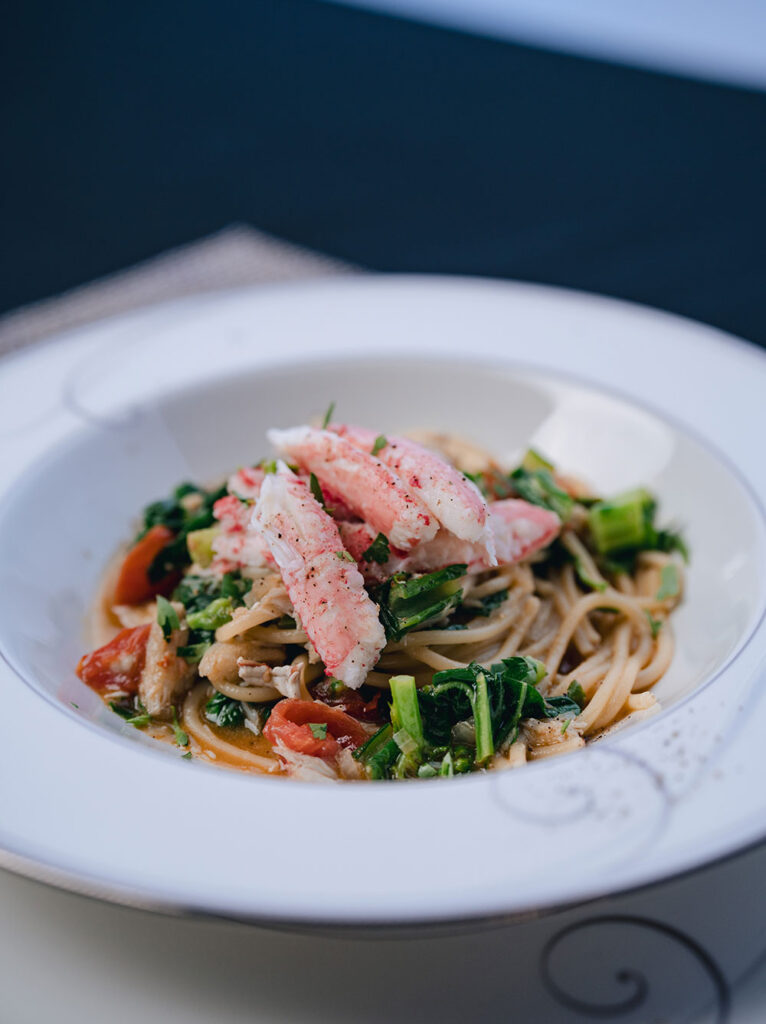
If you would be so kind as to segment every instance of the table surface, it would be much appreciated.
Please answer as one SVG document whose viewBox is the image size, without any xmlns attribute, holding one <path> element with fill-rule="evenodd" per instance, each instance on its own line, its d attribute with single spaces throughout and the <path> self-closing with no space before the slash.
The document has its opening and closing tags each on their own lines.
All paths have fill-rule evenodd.
<svg viewBox="0 0 766 1024">
<path fill-rule="evenodd" d="M 300 935 L 211 920 L 177 919 L 114 906 L 62 892 L 0 871 L 0 987 L 4 1023 L 37 1024 L 52 1019 L 62 1024 L 104 1019 L 116 1024 L 162 1020 L 168 1024 L 215 1024 L 325 1022 L 460 1024 L 508 1019 L 560 1024 L 591 1019 L 619 1020 L 632 1024 L 726 1021 L 732 1024 L 763 1024 L 766 1004 L 766 921 L 762 896 L 766 849 L 761 848 L 685 879 L 538 920 L 455 935 L 380 937 Z"/>
</svg>

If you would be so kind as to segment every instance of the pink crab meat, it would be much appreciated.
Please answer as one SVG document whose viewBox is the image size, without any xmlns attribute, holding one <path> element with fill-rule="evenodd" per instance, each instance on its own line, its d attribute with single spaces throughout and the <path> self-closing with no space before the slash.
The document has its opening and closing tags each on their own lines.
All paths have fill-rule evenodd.
<svg viewBox="0 0 766 1024">
<path fill-rule="evenodd" d="M 397 474 L 407 488 L 419 498 L 443 527 L 459 539 L 485 544 L 488 561 L 493 564 L 492 533 L 487 529 L 488 505 L 475 484 L 444 459 L 413 441 L 401 437 L 389 436 L 381 439 L 386 441 L 376 452 L 377 457 Z M 356 426 L 338 425 L 330 428 L 362 450 L 369 452 L 376 446 L 376 436 L 373 431 Z"/>
<path fill-rule="evenodd" d="M 265 477 L 250 529 L 265 541 L 280 571 L 289 596 L 307 634 L 329 673 L 356 690 L 378 659 L 386 641 L 376 606 L 365 591 L 363 579 L 353 559 L 344 548 L 336 524 L 312 495 L 308 486 L 281 461 L 276 472 Z"/>
<path fill-rule="evenodd" d="M 216 501 L 212 512 L 219 525 L 219 531 L 212 544 L 214 555 L 212 566 L 215 572 L 224 573 L 236 570 L 245 571 L 275 565 L 270 552 L 263 539 L 248 529 L 252 511 L 252 504 L 246 504 L 234 495 L 228 495 Z"/>
<path fill-rule="evenodd" d="M 443 529 L 433 539 L 405 553 L 392 550 L 387 562 L 382 565 L 364 560 L 364 554 L 375 539 L 376 531 L 365 523 L 339 523 L 339 529 L 344 545 L 360 563 L 365 576 L 370 580 L 381 580 L 399 571 L 420 572 L 432 572 L 451 564 L 466 564 L 469 571 L 478 572 L 492 567 L 492 564 L 509 565 L 522 561 L 538 550 L 548 545 L 559 534 L 561 523 L 556 513 L 519 499 L 507 499 L 489 504 L 488 526 L 492 533 L 498 562 L 490 564 L 483 544 L 461 540 Z"/>
<path fill-rule="evenodd" d="M 419 497 L 415 496 L 396 474 L 375 456 L 358 448 L 349 441 L 332 432 L 304 426 L 289 430 L 268 430 L 269 439 L 281 453 L 307 471 L 315 474 L 322 488 L 340 496 L 352 511 L 376 530 L 383 533 L 395 547 L 406 550 L 435 536 L 439 524 Z"/>
</svg>

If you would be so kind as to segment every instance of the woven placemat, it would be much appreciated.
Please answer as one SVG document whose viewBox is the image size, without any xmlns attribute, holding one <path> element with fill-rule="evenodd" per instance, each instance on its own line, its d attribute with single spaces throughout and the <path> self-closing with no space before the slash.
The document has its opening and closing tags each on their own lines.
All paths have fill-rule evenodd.
<svg viewBox="0 0 766 1024">
<path fill-rule="evenodd" d="M 353 271 L 353 267 L 309 250 L 276 239 L 247 226 L 233 225 L 213 235 L 158 255 L 132 267 L 76 288 L 61 295 L 30 304 L 0 317 L 0 356 L 55 334 L 107 317 L 170 299 L 234 287 L 326 276 Z"/>
</svg>

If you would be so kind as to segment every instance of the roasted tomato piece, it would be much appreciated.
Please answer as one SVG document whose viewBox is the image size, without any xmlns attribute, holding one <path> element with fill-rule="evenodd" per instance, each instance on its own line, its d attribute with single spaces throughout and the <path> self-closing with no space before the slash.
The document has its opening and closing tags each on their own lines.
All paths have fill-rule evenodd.
<svg viewBox="0 0 766 1024">
<path fill-rule="evenodd" d="M 276 704 L 264 728 L 264 736 L 273 745 L 280 741 L 286 746 L 296 752 L 329 760 L 336 757 L 341 747 L 357 748 L 367 740 L 368 734 L 358 721 L 341 711 L 318 702 L 293 699 L 285 699 Z M 322 736 L 322 726 L 326 726 L 326 735 Z M 311 725 L 316 727 L 313 731 Z"/>
<path fill-rule="evenodd" d="M 82 657 L 76 669 L 79 678 L 96 691 L 121 690 L 130 693 L 136 693 L 145 662 L 148 637 L 151 627 L 149 623 L 139 626 L 122 630 L 109 643 Z"/>
<path fill-rule="evenodd" d="M 156 582 L 149 581 L 148 572 L 154 559 L 176 535 L 167 527 L 162 525 L 154 525 L 127 553 L 122 564 L 113 595 L 114 604 L 136 605 L 150 600 L 158 594 L 167 592 L 175 583 L 177 578 L 175 573 Z"/>
</svg>

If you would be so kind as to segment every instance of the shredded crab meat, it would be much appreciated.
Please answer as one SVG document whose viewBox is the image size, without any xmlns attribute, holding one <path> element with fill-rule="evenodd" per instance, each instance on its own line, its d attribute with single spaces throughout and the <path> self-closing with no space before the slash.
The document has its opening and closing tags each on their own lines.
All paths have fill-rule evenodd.
<svg viewBox="0 0 766 1024">
<path fill-rule="evenodd" d="M 353 559 L 344 548 L 336 524 L 312 495 L 308 487 L 283 463 L 279 463 L 277 473 L 266 476 L 254 514 L 252 526 L 266 542 L 281 572 L 288 595 L 307 635 L 328 671 L 352 688 L 358 688 L 377 660 L 385 644 L 385 634 L 378 617 L 378 610 L 364 589 L 364 582 Z"/>
<path fill-rule="evenodd" d="M 431 539 L 436 533 L 438 522 L 419 497 L 413 494 L 398 476 L 377 457 L 356 447 L 349 441 L 328 430 L 318 430 L 307 426 L 283 430 L 269 430 L 268 437 L 278 450 L 305 470 L 315 475 L 322 486 L 339 495 L 350 509 L 378 531 L 384 533 L 395 547 L 408 550 L 420 542 Z"/>
<path fill-rule="evenodd" d="M 494 539 L 491 531 L 487 529 L 488 515 L 487 503 L 474 483 L 446 461 L 415 442 L 401 437 L 376 437 L 373 431 L 354 426 L 340 425 L 330 428 L 362 450 L 369 452 L 375 447 L 378 459 L 395 472 L 407 488 L 422 501 L 444 529 L 458 538 L 481 546 L 488 565 L 494 565 Z"/>
<path fill-rule="evenodd" d="M 398 571 L 419 572 L 431 572 L 451 564 L 467 564 L 469 572 L 479 572 L 491 568 L 483 543 L 464 542 L 443 529 L 430 541 L 418 546 L 408 553 L 392 552 L 384 566 L 365 562 L 364 554 L 375 538 L 373 529 L 365 523 L 340 523 L 339 530 L 344 543 L 353 556 L 361 563 L 365 576 L 370 579 L 383 579 Z M 488 525 L 492 533 L 498 564 L 503 566 L 516 564 L 550 543 L 559 534 L 561 523 L 555 513 L 519 499 L 507 499 L 490 503 Z"/>
<path fill-rule="evenodd" d="M 302 669 L 301 664 L 272 667 L 264 663 L 249 661 L 239 657 L 238 662 L 238 674 L 243 683 L 250 685 L 272 686 L 284 697 L 297 700 L 301 695 L 301 689 L 300 685 Z"/>
</svg>

